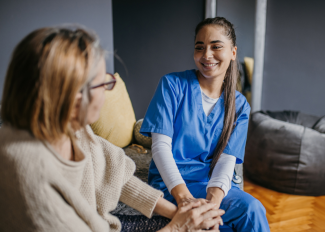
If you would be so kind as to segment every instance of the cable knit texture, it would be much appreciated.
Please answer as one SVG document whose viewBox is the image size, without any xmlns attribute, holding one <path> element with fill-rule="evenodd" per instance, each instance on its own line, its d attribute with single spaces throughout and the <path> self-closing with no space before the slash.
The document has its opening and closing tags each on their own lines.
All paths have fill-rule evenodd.
<svg viewBox="0 0 325 232">
<path fill-rule="evenodd" d="M 151 217 L 154 207 L 162 192 L 154 189 L 133 176 L 135 168 L 134 162 L 124 154 L 123 150 L 111 144 L 107 141 L 95 135 L 89 126 L 85 129 L 76 133 L 78 143 L 81 148 L 80 156 L 82 160 L 77 162 L 69 161 L 62 158 L 48 143 L 44 143 L 36 139 L 26 131 L 15 129 L 9 126 L 3 126 L 0 130 L 0 194 L 0 231 L 91 231 L 121 231 L 121 225 L 118 218 L 108 213 L 115 208 L 119 200 L 143 213 L 146 217 Z"/>
</svg>

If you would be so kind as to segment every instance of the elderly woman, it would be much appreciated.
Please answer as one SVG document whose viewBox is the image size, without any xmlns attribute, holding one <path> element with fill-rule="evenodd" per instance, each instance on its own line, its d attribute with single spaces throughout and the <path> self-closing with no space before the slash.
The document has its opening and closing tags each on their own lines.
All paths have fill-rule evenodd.
<svg viewBox="0 0 325 232">
<path fill-rule="evenodd" d="M 32 32 L 19 43 L 14 51 L 7 73 L 2 100 L 1 114 L 4 124 L 0 131 L 0 206 L 0 231 L 121 231 L 121 225 L 118 219 L 109 213 L 117 206 L 119 200 L 138 210 L 149 218 L 155 212 L 173 220 L 162 231 L 189 231 L 199 231 L 203 228 L 217 228 L 216 225 L 222 224 L 221 217 L 224 211 L 215 209 L 216 205 L 202 199 L 179 208 L 162 198 L 163 193 L 149 186 L 133 176 L 136 164 L 124 154 L 123 150 L 94 134 L 88 124 L 96 121 L 104 101 L 104 91 L 112 89 L 115 83 L 114 77 L 107 81 L 103 49 L 99 45 L 96 36 L 82 29 L 44 28 Z"/>
</svg>

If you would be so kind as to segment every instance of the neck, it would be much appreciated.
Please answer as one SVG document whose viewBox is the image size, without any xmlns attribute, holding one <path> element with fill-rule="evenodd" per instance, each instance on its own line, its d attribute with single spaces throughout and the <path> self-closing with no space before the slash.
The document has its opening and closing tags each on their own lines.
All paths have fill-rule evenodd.
<svg viewBox="0 0 325 232">
<path fill-rule="evenodd" d="M 61 157 L 67 160 L 74 160 L 74 154 L 71 140 L 68 136 L 64 134 L 59 138 L 50 142 L 56 152 L 61 155 Z"/>
<path fill-rule="evenodd" d="M 213 98 L 218 98 L 221 96 L 222 92 L 222 88 L 224 77 L 207 78 L 203 76 L 200 72 L 201 71 L 197 71 L 197 75 L 200 86 L 202 90 L 208 97 Z"/>
</svg>

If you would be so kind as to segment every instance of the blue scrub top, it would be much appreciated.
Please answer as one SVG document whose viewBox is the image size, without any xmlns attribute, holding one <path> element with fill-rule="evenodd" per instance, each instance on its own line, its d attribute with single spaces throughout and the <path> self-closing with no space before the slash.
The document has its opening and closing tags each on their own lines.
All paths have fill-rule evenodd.
<svg viewBox="0 0 325 232">
<path fill-rule="evenodd" d="M 172 138 L 172 153 L 178 168 L 182 177 L 186 183 L 195 182 L 209 182 L 208 176 L 213 152 L 222 133 L 225 110 L 223 92 L 209 116 L 207 117 L 203 109 L 200 86 L 197 78 L 195 70 L 186 70 L 188 71 L 168 74 L 161 78 L 153 98 L 148 108 L 140 131 L 143 135 L 151 137 L 151 133 L 160 133 L 168 136 Z M 226 147 L 223 152 L 224 153 L 235 156 L 237 163 L 242 163 L 244 159 L 245 147 L 246 142 L 250 107 L 244 96 L 240 93 L 236 91 L 236 114 L 237 118 L 236 125 L 233 131 Z M 167 188 L 166 187 L 153 160 L 152 160 L 149 170 L 148 183 L 156 188 L 161 189 Z"/>
</svg>

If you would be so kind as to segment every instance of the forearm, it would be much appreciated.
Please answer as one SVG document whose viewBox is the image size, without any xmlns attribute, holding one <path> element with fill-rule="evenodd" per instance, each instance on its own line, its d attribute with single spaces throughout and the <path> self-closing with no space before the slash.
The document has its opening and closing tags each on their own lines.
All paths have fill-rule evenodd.
<svg viewBox="0 0 325 232">
<path fill-rule="evenodd" d="M 171 223 L 168 224 L 163 228 L 156 232 L 171 232 L 175 231 L 174 228 L 169 224 Z"/>
<path fill-rule="evenodd" d="M 212 203 L 216 204 L 219 209 L 221 202 L 223 199 L 225 195 L 223 190 L 221 188 L 217 187 L 210 187 L 209 189 L 208 187 L 206 199 L 211 201 Z"/>
<path fill-rule="evenodd" d="M 222 153 L 218 161 L 213 170 L 211 178 L 207 186 L 207 194 L 209 188 L 217 187 L 223 190 L 224 196 L 226 196 L 232 185 L 232 180 L 236 161 L 236 157 L 223 153 Z"/>
<path fill-rule="evenodd" d="M 120 201 L 124 203 L 137 210 L 149 218 L 151 217 L 154 210 L 159 199 L 163 196 L 162 192 L 158 190 L 153 188 L 136 177 L 132 176 L 128 182 L 124 185 L 121 192 Z"/>
<path fill-rule="evenodd" d="M 152 156 L 156 166 L 165 184 L 170 192 L 176 186 L 180 184 L 185 183 L 179 171 L 175 161 L 173 157 L 172 148 L 172 139 L 166 135 L 157 133 L 152 133 Z"/>
<path fill-rule="evenodd" d="M 177 207 L 175 205 L 161 197 L 160 197 L 155 207 L 154 212 L 158 214 L 167 218 L 172 219 L 176 213 L 177 211 Z"/>
</svg>

